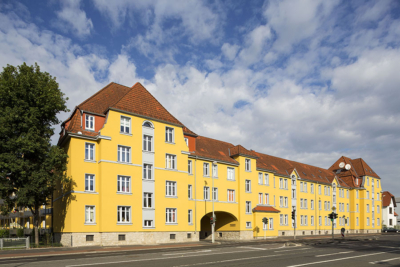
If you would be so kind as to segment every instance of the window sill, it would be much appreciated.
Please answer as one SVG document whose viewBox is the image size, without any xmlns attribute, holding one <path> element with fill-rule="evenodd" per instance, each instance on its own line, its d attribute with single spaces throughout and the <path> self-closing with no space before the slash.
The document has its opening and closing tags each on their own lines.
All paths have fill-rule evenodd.
<svg viewBox="0 0 400 267">
<path fill-rule="evenodd" d="M 153 182 L 156 180 L 152 179 L 142 178 L 142 181 Z"/>
<path fill-rule="evenodd" d="M 117 225 L 134 225 L 131 223 L 124 223 L 121 222 L 117 223 Z"/>
<path fill-rule="evenodd" d="M 142 207 L 142 209 L 147 210 L 155 210 L 155 208 L 151 207 Z"/>
<path fill-rule="evenodd" d="M 244 214 L 249 215 L 253 214 L 251 213 L 245 212 L 247 213 Z"/>
<path fill-rule="evenodd" d="M 193 226 L 193 223 L 192 223 L 187 224 Z"/>
<path fill-rule="evenodd" d="M 142 150 L 142 152 L 154 154 L 155 152 L 154 151 L 150 151 Z"/>
<path fill-rule="evenodd" d="M 165 225 L 178 225 L 178 223 L 165 223 Z"/>
<path fill-rule="evenodd" d="M 251 225 L 250 227 L 248 227 L 246 226 L 246 229 L 252 229 Z"/>
<path fill-rule="evenodd" d="M 245 172 L 247 172 L 251 173 L 251 170 L 245 170 Z"/>
<path fill-rule="evenodd" d="M 176 196 L 164 196 L 167 198 L 179 198 Z"/>
<path fill-rule="evenodd" d="M 175 143 L 173 142 L 165 141 L 166 144 L 170 144 L 175 145 Z"/>
<path fill-rule="evenodd" d="M 85 190 L 84 193 L 93 194 L 97 194 L 97 192 L 93 191 L 91 191 Z"/>
<path fill-rule="evenodd" d="M 210 178 L 210 176 L 208 175 L 203 175 L 204 178 Z"/>
<path fill-rule="evenodd" d="M 86 223 L 85 221 L 84 225 L 97 225 L 97 223 Z"/>
<path fill-rule="evenodd" d="M 117 194 L 122 195 L 132 195 L 132 193 L 126 192 L 116 192 Z"/>
<path fill-rule="evenodd" d="M 153 226 L 143 226 L 143 229 L 155 229 L 155 227 Z"/>
<path fill-rule="evenodd" d="M 85 159 L 84 162 L 91 163 L 97 163 L 97 161 L 93 160 L 91 160 Z"/>
<path fill-rule="evenodd" d="M 228 180 L 226 181 L 234 182 L 237 180 L 226 179 Z"/>
<path fill-rule="evenodd" d="M 245 191 L 245 193 L 253 193 L 250 191 Z"/>
<path fill-rule="evenodd" d="M 127 135 L 128 136 L 132 136 L 132 134 L 130 133 L 120 132 L 120 134 Z"/>
</svg>

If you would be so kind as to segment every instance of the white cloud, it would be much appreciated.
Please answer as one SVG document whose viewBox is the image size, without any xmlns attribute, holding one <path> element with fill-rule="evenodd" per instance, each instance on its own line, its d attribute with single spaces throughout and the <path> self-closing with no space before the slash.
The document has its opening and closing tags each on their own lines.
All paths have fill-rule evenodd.
<svg viewBox="0 0 400 267">
<path fill-rule="evenodd" d="M 246 66 L 254 64 L 262 59 L 261 55 L 265 49 L 266 43 L 271 37 L 271 28 L 267 25 L 262 25 L 257 27 L 247 34 L 245 47 L 239 53 L 238 57 L 240 62 Z"/>
<path fill-rule="evenodd" d="M 236 56 L 239 49 L 239 46 L 234 44 L 235 45 L 232 45 L 228 43 L 224 43 L 221 48 L 221 50 L 224 56 L 230 60 L 233 60 Z"/>
<path fill-rule="evenodd" d="M 93 29 L 93 24 L 91 19 L 87 18 L 85 11 L 80 8 L 80 4 L 81 0 L 65 0 L 60 3 L 62 3 L 62 7 L 61 11 L 56 12 L 57 16 L 60 20 L 54 24 L 59 28 L 63 30 L 67 24 L 67 27 L 71 30 L 73 34 L 77 35 L 79 37 L 84 37 L 89 35 Z"/>
</svg>

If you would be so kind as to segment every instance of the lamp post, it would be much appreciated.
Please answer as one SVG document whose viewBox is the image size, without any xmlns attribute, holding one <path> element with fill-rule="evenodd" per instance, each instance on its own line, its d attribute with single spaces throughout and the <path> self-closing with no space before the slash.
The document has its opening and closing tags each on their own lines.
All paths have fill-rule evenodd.
<svg viewBox="0 0 400 267">
<path fill-rule="evenodd" d="M 214 165 L 218 164 L 214 160 L 212 168 L 212 193 L 211 191 L 212 197 L 212 214 L 213 218 L 212 231 L 212 243 L 215 243 L 215 221 L 214 204 Z"/>
</svg>

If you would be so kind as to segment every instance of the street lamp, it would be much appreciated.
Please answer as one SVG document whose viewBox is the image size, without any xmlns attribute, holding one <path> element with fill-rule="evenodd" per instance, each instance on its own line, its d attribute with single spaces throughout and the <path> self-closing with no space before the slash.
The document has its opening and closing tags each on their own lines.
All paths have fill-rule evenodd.
<svg viewBox="0 0 400 267">
<path fill-rule="evenodd" d="M 336 208 L 334 205 L 332 208 L 332 212 L 331 216 L 332 220 L 331 218 L 332 222 L 332 240 L 334 240 L 334 221 L 336 217 L 335 215 L 337 214 L 335 212 Z"/>
</svg>

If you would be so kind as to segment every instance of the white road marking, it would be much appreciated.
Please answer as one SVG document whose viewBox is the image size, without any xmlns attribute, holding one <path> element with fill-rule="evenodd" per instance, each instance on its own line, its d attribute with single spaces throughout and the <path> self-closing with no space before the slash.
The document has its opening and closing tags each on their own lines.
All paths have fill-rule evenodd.
<svg viewBox="0 0 400 267">
<path fill-rule="evenodd" d="M 383 246 L 379 246 L 379 247 L 384 248 L 399 249 L 400 249 L 399 247 Z"/>
<path fill-rule="evenodd" d="M 209 252 L 212 250 L 199 250 L 201 251 L 197 251 L 189 252 L 183 251 L 179 253 L 173 253 L 167 254 L 163 254 L 164 256 L 173 255 L 179 255 L 193 253 L 200 253 L 205 252 Z"/>
<path fill-rule="evenodd" d="M 267 250 L 267 248 L 263 248 L 253 247 L 247 247 L 241 246 L 243 247 L 237 247 L 240 248 L 252 249 L 261 250 Z"/>
<path fill-rule="evenodd" d="M 301 248 L 297 249 L 297 247 L 295 250 L 291 249 L 292 250 L 285 250 L 273 251 L 276 252 L 282 252 L 293 251 L 304 250 L 308 250 L 312 248 Z"/>
<path fill-rule="evenodd" d="M 372 264 L 378 264 L 387 262 L 395 260 L 399 260 L 400 258 L 400 257 L 396 258 L 395 258 L 383 260 L 371 262 L 368 263 Z"/>
<path fill-rule="evenodd" d="M 316 257 L 321 257 L 334 255 L 341 254 L 351 253 L 355 251 L 347 251 L 345 252 L 341 252 L 329 254 L 319 255 L 314 256 Z"/>
<path fill-rule="evenodd" d="M 185 258 L 190 257 L 205 256 L 202 254 L 195 254 L 191 255 L 183 255 L 176 257 L 165 257 L 146 259 L 129 260 L 125 261 L 107 262 L 94 263 L 82 264 L 72 265 L 68 265 L 65 267 L 70 267 L 89 266 L 99 265 L 112 264 L 124 263 L 135 262 L 146 261 L 163 260 L 168 259 Z M 230 251 L 228 252 L 208 253 L 207 256 L 213 255 L 228 254 L 239 253 L 244 252 L 248 253 L 250 251 Z M 273 256 L 280 256 L 278 255 L 270 255 Z"/>
<path fill-rule="evenodd" d="M 254 259 L 266 258 L 279 256 L 284 255 L 283 254 L 279 255 L 274 255 L 262 256 L 250 257 L 237 259 L 233 259 L 210 262 L 199 263 L 184 265 L 173 266 L 176 267 L 184 267 L 193 266 L 204 265 L 208 265 L 212 264 L 228 262 L 237 261 L 245 260 Z"/>
<path fill-rule="evenodd" d="M 321 261 L 317 262 L 305 263 L 306 264 L 292 265 L 286 267 L 295 267 L 311 265 L 322 263 L 338 261 L 349 259 L 364 257 L 365 257 L 382 254 L 396 251 L 394 250 L 391 251 L 381 252 L 378 253 L 366 254 L 355 256 L 348 257 L 336 259 Z"/>
</svg>

